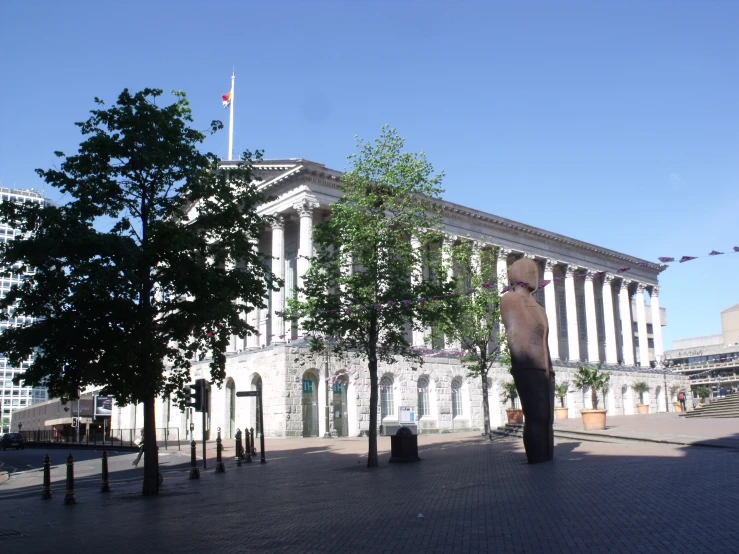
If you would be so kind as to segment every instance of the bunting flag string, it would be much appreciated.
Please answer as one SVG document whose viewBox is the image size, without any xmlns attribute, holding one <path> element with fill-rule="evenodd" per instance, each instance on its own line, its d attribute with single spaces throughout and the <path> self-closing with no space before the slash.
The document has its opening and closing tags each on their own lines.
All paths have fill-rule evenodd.
<svg viewBox="0 0 739 554">
<path fill-rule="evenodd" d="M 685 262 L 704 257 L 708 257 L 721 255 L 725 255 L 727 253 L 713 250 L 705 256 L 688 256 L 686 255 L 679 258 L 678 263 L 685 263 Z M 659 257 L 658 260 L 664 264 L 671 263 L 676 261 L 676 257 Z M 734 246 L 732 251 L 728 252 L 730 254 L 735 253 L 739 253 L 739 246 Z M 645 264 L 639 264 L 642 265 L 647 265 Z"/>
</svg>

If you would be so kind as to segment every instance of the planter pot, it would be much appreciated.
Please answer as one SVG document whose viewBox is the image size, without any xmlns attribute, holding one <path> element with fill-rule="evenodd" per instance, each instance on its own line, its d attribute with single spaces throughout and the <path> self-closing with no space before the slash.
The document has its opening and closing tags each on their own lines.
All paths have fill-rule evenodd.
<svg viewBox="0 0 739 554">
<path fill-rule="evenodd" d="M 674 412 L 679 413 L 683 411 L 681 406 L 679 403 L 675 403 L 673 404 L 674 408 Z"/>
<path fill-rule="evenodd" d="M 556 407 L 554 408 L 555 414 L 555 419 L 557 420 L 564 419 L 568 419 L 569 409 L 560 407 Z"/>
<path fill-rule="evenodd" d="M 584 428 L 586 430 L 604 430 L 606 426 L 606 416 L 607 410 L 581 410 L 581 414 Z"/>
<path fill-rule="evenodd" d="M 649 405 L 638 404 L 637 406 L 638 414 L 643 415 L 649 414 Z"/>
<path fill-rule="evenodd" d="M 523 423 L 523 413 L 522 409 L 508 409 L 506 410 L 508 422 L 510 424 L 518 424 Z"/>
</svg>

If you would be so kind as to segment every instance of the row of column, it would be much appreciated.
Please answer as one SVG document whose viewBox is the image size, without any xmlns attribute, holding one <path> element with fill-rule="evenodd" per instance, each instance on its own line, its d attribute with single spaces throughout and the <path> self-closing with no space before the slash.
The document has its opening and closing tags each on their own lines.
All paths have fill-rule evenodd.
<svg viewBox="0 0 739 554">
<path fill-rule="evenodd" d="M 585 268 L 546 258 L 543 279 L 551 281 L 550 285 L 544 288 L 545 306 L 549 323 L 549 349 L 553 359 L 560 359 L 556 292 L 554 284 L 554 269 L 557 265 L 565 267 L 565 295 L 568 347 L 568 359 L 575 361 L 580 360 L 580 348 L 575 285 L 575 274 Z M 659 359 L 663 352 L 659 298 L 659 286 L 636 283 L 636 313 L 640 363 L 644 366 L 649 365 L 649 348 L 647 334 L 646 309 L 643 293 L 648 289 L 651 295 L 651 310 L 655 358 Z M 309 257 L 313 254 L 312 233 L 314 211 L 320 205 L 316 202 L 305 199 L 293 206 L 299 216 L 299 233 L 297 265 L 297 283 L 299 290 L 303 285 L 303 277 L 309 266 Z M 616 275 L 605 273 L 602 283 L 602 296 L 605 337 L 601 337 L 605 345 L 605 363 L 618 364 L 618 343 L 616 337 L 615 315 L 611 285 Z M 587 342 L 586 361 L 596 363 L 600 361 L 594 285 L 595 270 L 586 269 L 584 290 Z M 624 365 L 635 364 L 631 310 L 631 298 L 629 287 L 633 281 L 620 277 L 619 307 Z M 285 250 L 284 217 L 277 215 L 272 224 L 272 272 L 276 277 L 285 280 Z M 279 317 L 271 317 L 271 337 L 267 342 L 285 343 L 285 320 Z M 498 247 L 498 256 L 496 267 L 497 277 L 507 276 L 508 256 L 514 251 L 504 247 Z M 285 286 L 271 293 L 272 312 L 285 310 Z M 259 348 L 261 340 L 254 335 L 248 338 L 246 347 Z M 255 310 L 250 313 L 252 326 L 259 328 L 260 314 Z M 423 344 L 426 338 L 424 332 L 414 332 L 413 343 Z M 498 278 L 498 287 L 502 290 L 506 280 Z M 269 314 L 262 312 L 262 321 L 266 320 Z M 534 258 L 532 254 L 523 254 L 527 257 Z M 457 237 L 447 237 L 451 241 Z M 415 279 L 423 277 L 418 274 Z"/>
</svg>

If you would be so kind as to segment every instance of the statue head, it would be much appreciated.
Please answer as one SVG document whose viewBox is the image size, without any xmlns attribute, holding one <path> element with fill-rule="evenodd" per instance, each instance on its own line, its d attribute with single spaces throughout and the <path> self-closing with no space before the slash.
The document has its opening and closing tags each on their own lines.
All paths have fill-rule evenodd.
<svg viewBox="0 0 739 554">
<path fill-rule="evenodd" d="M 539 267 L 534 260 L 527 258 L 521 258 L 513 263 L 509 270 L 509 284 L 517 287 L 516 283 L 526 283 L 527 290 L 532 293 L 536 291 L 540 282 Z"/>
</svg>

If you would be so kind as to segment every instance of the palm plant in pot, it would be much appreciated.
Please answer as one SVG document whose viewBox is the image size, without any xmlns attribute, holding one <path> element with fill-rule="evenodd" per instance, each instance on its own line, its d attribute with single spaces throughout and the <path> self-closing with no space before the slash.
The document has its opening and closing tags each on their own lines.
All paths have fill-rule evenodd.
<svg viewBox="0 0 739 554">
<path fill-rule="evenodd" d="M 598 409 L 598 394 L 599 390 L 604 396 L 608 389 L 610 381 L 610 373 L 601 370 L 601 365 L 595 366 L 584 364 L 580 364 L 573 378 L 573 386 L 578 390 L 584 391 L 588 387 L 591 395 L 592 409 L 582 409 L 581 412 L 584 428 L 586 430 L 601 430 L 605 429 L 606 423 L 606 409 Z"/>
<path fill-rule="evenodd" d="M 523 410 L 515 407 L 515 401 L 519 396 L 514 381 L 510 381 L 502 384 L 501 399 L 503 403 L 510 401 L 512 407 L 506 410 L 508 422 L 509 424 L 522 423 L 523 421 Z"/>
<path fill-rule="evenodd" d="M 694 396 L 700 397 L 701 406 L 706 404 L 706 399 L 710 397 L 711 391 L 707 386 L 703 385 L 696 389 Z"/>
<path fill-rule="evenodd" d="M 649 392 L 651 388 L 645 381 L 639 381 L 632 384 L 632 389 L 639 394 L 639 404 L 637 404 L 637 409 L 639 414 L 643 415 L 649 413 L 649 405 L 644 403 L 644 394 Z"/>
<path fill-rule="evenodd" d="M 565 405 L 565 399 L 569 391 L 569 381 L 565 381 L 561 383 L 555 385 L 555 395 L 559 400 L 561 406 L 555 406 L 554 410 L 555 412 L 555 419 L 567 419 L 568 417 L 569 409 Z"/>
</svg>

